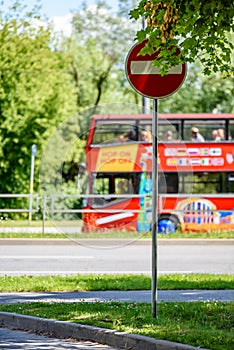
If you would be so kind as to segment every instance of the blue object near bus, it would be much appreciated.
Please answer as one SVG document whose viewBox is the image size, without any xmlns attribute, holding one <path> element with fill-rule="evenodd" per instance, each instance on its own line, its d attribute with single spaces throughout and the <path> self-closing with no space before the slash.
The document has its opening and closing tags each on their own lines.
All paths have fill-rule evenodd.
<svg viewBox="0 0 234 350">
<path fill-rule="evenodd" d="M 174 223 L 171 221 L 167 219 L 162 219 L 164 220 L 160 220 L 158 224 L 158 233 L 166 234 L 169 233 L 174 233 L 176 229 L 175 227 L 175 223 Z"/>
</svg>

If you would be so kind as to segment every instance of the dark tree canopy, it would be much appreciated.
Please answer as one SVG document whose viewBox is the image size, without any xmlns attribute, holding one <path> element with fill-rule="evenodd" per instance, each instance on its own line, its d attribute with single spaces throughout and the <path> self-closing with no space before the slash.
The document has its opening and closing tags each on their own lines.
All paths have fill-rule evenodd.
<svg viewBox="0 0 234 350">
<path fill-rule="evenodd" d="M 130 11 L 130 18 L 138 20 L 141 16 L 145 21 L 145 27 L 138 31 L 136 35 L 138 42 L 142 42 L 144 39 L 149 38 L 147 43 L 141 52 L 142 55 L 151 54 L 156 50 L 160 50 L 159 59 L 153 63 L 157 66 L 162 67 L 161 74 L 165 74 L 170 66 L 174 66 L 182 62 L 193 62 L 198 59 L 203 64 L 203 72 L 208 75 L 214 72 L 220 71 L 225 75 L 233 75 L 233 48 L 234 10 L 233 1 L 229 0 L 212 0 L 208 1 L 200 0 L 167 0 L 166 2 L 158 0 L 146 1 L 148 0 L 141 0 L 136 8 Z M 181 52 L 179 56 L 173 55 L 176 44 L 181 48 Z"/>
</svg>

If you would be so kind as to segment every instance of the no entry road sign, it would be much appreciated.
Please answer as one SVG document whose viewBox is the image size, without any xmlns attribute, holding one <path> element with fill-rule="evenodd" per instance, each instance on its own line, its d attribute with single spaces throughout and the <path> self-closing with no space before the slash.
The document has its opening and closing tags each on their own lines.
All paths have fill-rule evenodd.
<svg viewBox="0 0 234 350">
<path fill-rule="evenodd" d="M 134 45 L 129 52 L 126 59 L 125 68 L 126 75 L 132 87 L 140 94 L 149 98 L 158 99 L 166 97 L 172 94 L 178 90 L 183 83 L 186 75 L 186 64 L 184 63 L 169 69 L 168 74 L 164 76 L 160 76 L 160 68 L 156 67 L 152 65 L 152 61 L 157 58 L 158 52 L 157 52 L 152 55 L 146 55 L 144 56 L 138 55 L 140 51 L 144 46 L 146 42 L 146 40 L 141 43 Z M 178 47 L 175 56 L 181 51 Z"/>
</svg>

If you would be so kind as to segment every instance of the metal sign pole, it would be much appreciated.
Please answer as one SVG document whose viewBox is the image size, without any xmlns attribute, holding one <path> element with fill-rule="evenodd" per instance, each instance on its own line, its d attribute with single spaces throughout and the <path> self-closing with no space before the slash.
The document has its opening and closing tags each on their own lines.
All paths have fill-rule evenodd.
<svg viewBox="0 0 234 350">
<path fill-rule="evenodd" d="M 127 56 L 125 64 L 125 70 L 127 78 L 131 86 L 139 93 L 148 98 L 154 99 L 153 102 L 153 118 L 152 125 L 153 144 L 152 179 L 152 223 L 151 227 L 152 235 L 152 306 L 153 316 L 156 317 L 157 313 L 157 308 L 156 304 L 157 296 L 157 238 L 158 206 L 158 126 L 158 99 L 169 96 L 178 90 L 183 83 L 186 75 L 187 67 L 186 63 L 182 63 L 177 66 L 175 70 L 169 70 L 167 75 L 161 76 L 160 71 L 152 65 L 152 61 L 158 59 L 159 51 L 155 51 L 152 55 L 138 55 L 148 41 L 148 39 L 146 39 L 140 43 L 135 44 L 130 50 Z M 178 55 L 181 49 L 177 46 L 174 55 Z"/>
<path fill-rule="evenodd" d="M 34 143 L 32 146 L 31 157 L 31 161 L 30 178 L 30 191 L 29 206 L 29 210 L 28 223 L 31 224 L 32 216 L 32 210 L 33 194 L 33 190 L 34 172 L 34 162 L 37 149 L 36 145 Z"/>
<path fill-rule="evenodd" d="M 152 142 L 153 148 L 152 171 L 152 228 L 151 226 L 152 234 L 152 313 L 153 317 L 157 317 L 157 233 L 158 229 L 157 225 L 158 221 L 158 199 L 157 201 L 158 195 L 158 100 L 154 98 L 153 103 L 153 113 L 152 128 L 153 144 Z"/>
</svg>

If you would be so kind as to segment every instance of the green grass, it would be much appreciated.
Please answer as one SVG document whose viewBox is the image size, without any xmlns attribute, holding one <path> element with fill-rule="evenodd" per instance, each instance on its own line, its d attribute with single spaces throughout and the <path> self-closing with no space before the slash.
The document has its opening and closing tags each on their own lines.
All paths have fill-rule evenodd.
<svg viewBox="0 0 234 350">
<path fill-rule="evenodd" d="M 0 217 L 0 238 L 70 238 L 74 239 L 93 238 L 116 238 L 139 239 L 144 239 L 146 238 L 151 239 L 151 232 L 142 233 L 136 232 L 118 231 L 114 231 L 108 230 L 100 232 L 88 233 L 79 232 L 75 234 L 51 233 L 42 233 L 43 228 L 43 224 L 41 220 L 32 220 L 29 225 L 28 220 L 23 220 L 1 219 Z M 177 231 L 171 234 L 158 234 L 158 238 L 174 239 L 175 238 L 200 238 L 219 239 L 230 238 L 234 239 L 234 231 L 226 231 L 204 232 L 190 232 L 182 233 L 179 229 Z M 44 224 L 45 230 L 46 228 L 57 227 L 61 232 L 63 227 L 76 227 L 80 230 L 82 226 L 82 220 L 63 220 L 59 221 L 53 220 L 47 220 Z M 9 230 L 9 232 L 1 232 L 1 226 L 5 231 L 8 227 L 10 229 L 18 227 L 30 229 L 30 227 L 41 227 L 41 233 L 23 233 L 25 232 L 14 233 Z"/>
<path fill-rule="evenodd" d="M 50 234 L 44 233 L 46 234 L 38 233 L 12 233 L 8 232 L 10 233 L 0 233 L 0 239 L 22 239 L 64 239 L 69 238 L 63 234 L 56 233 L 52 234 Z"/>
<path fill-rule="evenodd" d="M 76 234 L 68 234 L 68 235 L 61 233 L 32 233 L 24 232 L 16 233 L 8 232 L 0 233 L 0 238 L 62 238 L 60 239 L 69 238 L 73 239 L 94 238 L 115 238 L 138 239 L 144 239 L 146 238 L 151 239 L 151 233 L 138 233 L 122 231 L 113 231 L 107 230 L 107 231 L 91 233 L 85 233 L 79 232 Z M 234 239 L 234 231 L 230 231 L 220 232 L 221 231 L 206 233 L 208 232 L 203 232 L 195 233 L 193 232 L 183 233 L 178 230 L 174 233 L 170 234 L 158 234 L 158 238 L 170 239 L 181 238 L 185 238 L 202 239 L 206 238 L 213 239 Z M 30 226 L 27 220 L 10 220 L 12 219 L 4 220 L 0 220 L 0 228 L 13 228 L 18 227 L 22 229 L 24 228 L 28 230 L 31 227 L 41 227 L 42 232 L 42 221 L 36 220 L 31 221 Z M 82 220 L 58 221 L 53 221 L 47 220 L 45 223 L 45 228 L 56 227 L 62 231 L 62 227 L 78 227 L 80 231 L 82 224 Z"/>
<path fill-rule="evenodd" d="M 0 276 L 0 292 L 19 292 L 60 291 L 73 291 L 106 290 L 151 290 L 151 276 L 126 274 L 112 275 L 77 275 L 59 276 Z M 159 290 L 192 289 L 234 289 L 234 279 L 232 275 L 193 274 L 167 274 L 165 275 L 159 275 L 157 286 Z"/>
<path fill-rule="evenodd" d="M 197 233 L 193 232 L 185 232 L 187 233 L 176 232 L 172 234 L 159 234 L 158 237 L 161 238 L 173 239 L 176 238 L 184 238 L 203 239 L 234 239 L 234 231 L 229 231 L 223 232 L 225 231 L 221 232 L 201 232 Z"/>
<path fill-rule="evenodd" d="M 159 339 L 163 339 L 205 348 L 215 350 L 230 350 L 234 349 L 233 326 L 234 303 L 226 303 L 218 302 L 194 302 L 190 303 L 180 302 L 168 303 L 162 302 L 158 303 L 158 318 L 153 318 L 151 312 L 151 305 L 144 303 L 121 303 L 117 302 L 87 303 L 82 302 L 76 303 L 65 303 L 49 304 L 39 303 L 33 303 L 10 305 L 0 305 L 1 311 L 18 313 L 40 317 L 85 324 L 153 337 Z"/>
<path fill-rule="evenodd" d="M 21 238 L 30 239 L 71 239 L 75 240 L 84 239 L 101 239 L 99 238 L 109 239 L 113 238 L 120 239 L 130 239 L 134 240 L 141 239 L 151 239 L 151 233 L 142 234 L 129 232 L 120 232 L 117 231 L 113 232 L 106 232 L 86 233 L 70 234 L 68 235 L 60 233 L 30 233 L 24 232 L 16 233 L 8 232 L 0 233 L 0 238 L 13 238 L 17 239 Z M 177 232 L 173 234 L 158 234 L 158 239 L 234 239 L 234 232 L 223 232 L 201 233 L 181 233 Z"/>
<path fill-rule="evenodd" d="M 43 223 L 43 221 L 41 220 L 31 220 L 29 224 L 29 222 L 26 218 L 26 220 L 21 220 L 5 219 L 1 219 L 0 217 L 0 223 L 1 227 L 8 227 L 12 228 L 15 227 L 42 227 Z M 75 226 L 79 227 L 82 226 L 82 221 L 80 220 L 63 220 L 59 221 L 53 220 L 46 220 L 45 223 L 45 227 L 54 227 L 57 225 L 55 224 L 66 226 Z"/>
<path fill-rule="evenodd" d="M 234 349 L 233 327 L 234 303 L 214 301 L 206 302 L 161 302 L 157 304 L 158 318 L 152 317 L 151 305 L 146 303 L 93 302 L 65 303 L 35 303 L 0 305 L 0 311 L 10 312 L 85 324 L 153 337 L 159 339 L 163 339 L 214 350 L 230 350 Z M 151 277 L 143 275 L 71 275 L 67 276 L 0 276 L 0 292 L 32 291 L 74 291 L 97 290 L 138 290 L 151 288 Z M 158 276 L 158 290 L 181 289 L 234 289 L 234 279 L 232 275 L 192 274 L 171 274 Z"/>
</svg>

